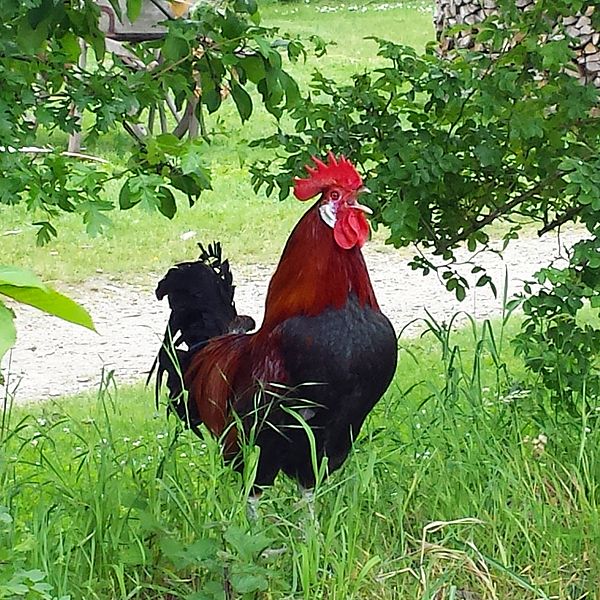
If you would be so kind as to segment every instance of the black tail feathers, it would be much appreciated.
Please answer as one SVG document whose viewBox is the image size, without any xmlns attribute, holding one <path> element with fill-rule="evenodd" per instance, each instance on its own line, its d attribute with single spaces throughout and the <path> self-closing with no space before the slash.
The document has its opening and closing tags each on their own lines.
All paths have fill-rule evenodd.
<svg viewBox="0 0 600 600">
<path fill-rule="evenodd" d="M 193 356 L 212 338 L 242 328 L 244 332 L 254 328 L 254 321 L 249 317 L 237 316 L 234 300 L 234 286 L 228 260 L 223 260 L 220 242 L 214 242 L 205 248 L 200 244 L 200 255 L 197 261 L 180 263 L 169 270 L 156 289 L 156 296 L 160 300 L 167 296 L 171 312 L 163 341 L 157 357 L 149 373 L 148 382 L 156 368 L 155 394 L 157 403 L 165 374 L 172 409 L 193 428 L 199 424 L 195 406 L 186 406 L 183 395 L 184 387 L 183 376 Z"/>
</svg>

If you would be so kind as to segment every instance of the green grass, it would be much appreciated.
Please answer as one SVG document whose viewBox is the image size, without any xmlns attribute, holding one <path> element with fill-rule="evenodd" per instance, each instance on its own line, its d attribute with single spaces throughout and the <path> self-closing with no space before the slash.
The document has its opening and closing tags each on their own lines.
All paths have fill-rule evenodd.
<svg viewBox="0 0 600 600">
<path fill-rule="evenodd" d="M 600 574 L 600 517 L 598 499 L 600 430 L 597 411 L 578 419 L 543 414 L 523 379 L 522 366 L 507 352 L 506 337 L 511 331 L 487 324 L 449 334 L 435 327 L 420 340 L 402 342 L 398 372 L 391 389 L 370 418 L 345 468 L 318 486 L 316 497 L 318 523 L 312 521 L 292 482 L 282 478 L 262 498 L 259 523 L 247 521 L 245 500 L 251 481 L 251 466 L 243 477 L 223 465 L 216 443 L 209 437 L 200 441 L 187 432 L 176 437 L 176 424 L 165 420 L 163 409 L 153 412 L 150 392 L 138 386 L 116 390 L 111 384 L 98 396 L 88 395 L 5 413 L 0 436 L 0 534 L 0 546 L 13 555 L 12 562 L 0 562 L 0 597 L 9 572 L 40 569 L 32 575 L 53 586 L 51 595 L 72 598 L 224 598 L 224 587 L 232 587 L 232 598 L 440 599 L 465 598 L 512 600 L 595 598 Z M 250 465 L 255 455 L 252 448 L 245 449 Z"/>
<path fill-rule="evenodd" d="M 58 222 L 59 239 L 44 248 L 35 248 L 35 229 L 30 223 L 35 220 L 21 207 L 0 206 L 0 243 L 3 263 L 12 263 L 33 269 L 48 281 L 75 282 L 104 273 L 124 279 L 134 279 L 147 282 L 175 261 L 196 256 L 195 241 L 221 240 L 229 257 L 236 263 L 250 263 L 276 260 L 298 216 L 307 207 L 291 199 L 284 202 L 255 195 L 250 186 L 249 163 L 265 154 L 263 150 L 248 148 L 248 141 L 273 131 L 276 121 L 263 110 L 258 109 L 248 123 L 241 125 L 230 101 L 217 118 L 209 121 L 213 141 L 204 158 L 213 172 L 213 191 L 205 194 L 194 208 L 188 209 L 182 197 L 179 214 L 171 222 L 157 213 L 149 214 L 139 209 L 111 214 L 115 225 L 105 237 L 90 238 L 85 232 L 79 215 L 65 215 Z M 329 54 L 319 60 L 313 58 L 292 68 L 300 81 L 307 82 L 315 66 L 329 74 L 343 79 L 358 69 L 377 65 L 376 44 L 366 36 L 380 36 L 421 47 L 433 36 L 431 12 L 423 8 L 429 3 L 405 3 L 406 8 L 396 8 L 383 12 L 375 10 L 379 3 L 362 3 L 367 12 L 349 11 L 350 3 L 336 5 L 337 13 L 319 12 L 330 3 L 298 3 L 267 3 L 262 10 L 264 24 L 305 35 L 318 34 L 337 43 L 331 46 Z M 126 134 L 115 132 L 105 136 L 90 150 L 118 165 L 123 162 L 129 142 Z M 116 185 L 105 190 L 107 198 L 115 203 L 119 190 Z M 179 236 L 188 231 L 198 232 L 195 238 L 183 242 Z M 51 138 L 58 145 L 65 140 Z"/>
</svg>

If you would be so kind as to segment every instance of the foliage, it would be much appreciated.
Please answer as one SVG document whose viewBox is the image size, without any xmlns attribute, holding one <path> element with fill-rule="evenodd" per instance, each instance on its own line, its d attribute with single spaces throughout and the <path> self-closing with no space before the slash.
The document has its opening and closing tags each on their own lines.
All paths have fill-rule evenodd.
<svg viewBox="0 0 600 600">
<path fill-rule="evenodd" d="M 488 246 L 490 226 L 503 226 L 505 246 L 527 225 L 536 224 L 540 235 L 547 235 L 569 222 L 583 225 L 590 239 L 579 242 L 570 252 L 567 270 L 550 267 L 538 274 L 538 284 L 528 290 L 534 295 L 525 302 L 524 332 L 517 342 L 530 367 L 541 374 L 543 382 L 559 396 L 570 386 L 580 391 L 585 384 L 592 397 L 600 393 L 598 363 L 599 335 L 575 319 L 578 310 L 589 301 L 594 308 L 600 306 L 599 224 L 600 220 L 600 115 L 598 91 L 592 85 L 582 85 L 569 72 L 572 55 L 567 34 L 560 25 L 562 16 L 591 7 L 592 2 L 538 1 L 532 11 L 520 11 L 508 0 L 501 2 L 501 15 L 488 18 L 479 28 L 475 40 L 487 50 L 458 51 L 449 57 L 440 57 L 432 44 L 423 56 L 404 46 L 377 39 L 386 66 L 355 74 L 351 84 L 342 84 L 316 71 L 309 94 L 293 112 L 293 129 L 285 128 L 260 142 L 263 146 L 280 149 L 277 169 L 261 161 L 252 169 L 255 187 L 265 186 L 269 194 L 278 186 L 281 198 L 287 197 L 292 174 L 298 174 L 311 154 L 321 155 L 328 149 L 345 152 L 361 165 L 376 199 L 374 220 L 390 229 L 388 242 L 398 247 L 415 243 L 418 254 L 413 258 L 412 268 L 438 272 L 448 288 L 461 300 L 469 283 L 455 269 L 457 249 L 464 243 L 473 254 Z M 495 284 L 474 260 L 472 270 L 478 286 Z M 593 12 L 594 23 L 600 27 L 600 12 Z M 566 375 L 569 386 L 557 385 Z"/>
<path fill-rule="evenodd" d="M 300 94 L 296 83 L 283 67 L 282 50 L 292 62 L 305 55 L 305 48 L 297 39 L 278 37 L 277 30 L 263 27 L 255 0 L 233 0 L 220 3 L 202 3 L 191 18 L 167 20 L 165 38 L 128 47 L 136 69 L 106 51 L 104 34 L 98 29 L 99 7 L 91 0 L 31 0 L 24 2 L 9 0 L 2 5 L 0 27 L 0 154 L 0 206 L 24 202 L 36 220 L 38 243 L 45 243 L 58 233 L 53 222 L 61 211 L 80 214 L 90 234 L 101 233 L 108 223 L 108 213 L 118 207 L 125 210 L 137 205 L 172 218 L 177 210 L 177 191 L 184 194 L 191 205 L 210 184 L 210 174 L 202 163 L 205 142 L 180 140 L 181 132 L 146 135 L 138 125 L 148 112 L 163 106 L 169 94 L 178 109 L 200 97 L 194 112 L 202 125 L 205 111 L 215 113 L 230 95 L 242 120 L 250 118 L 255 106 L 248 89 L 255 87 L 266 110 L 277 117 L 297 103 Z M 34 148 L 43 134 L 61 142 L 62 136 L 83 128 L 78 112 L 84 115 L 88 145 L 103 133 L 122 127 L 135 134 L 136 144 L 125 167 L 100 161 L 76 160 L 58 148 L 38 150 Z M 118 201 L 101 193 L 112 179 L 122 182 Z M 82 49 L 78 40 L 84 40 L 93 51 L 85 67 L 80 60 Z M 128 15 L 133 18 L 140 11 L 140 1 L 128 0 Z"/>
<path fill-rule="evenodd" d="M 52 586 L 45 582 L 46 574 L 38 569 L 24 569 L 23 565 L 29 549 L 29 544 L 21 542 L 16 543 L 14 521 L 6 506 L 0 506 L 0 598 L 40 598 L 44 600 L 52 600 L 51 590 Z"/>
<path fill-rule="evenodd" d="M 19 303 L 29 305 L 62 319 L 94 330 L 93 320 L 84 308 L 69 298 L 57 292 L 50 287 L 44 284 L 32 273 L 26 270 L 13 267 L 0 265 L 0 294 L 9 298 Z M 14 323 L 15 313 L 0 299 L 0 360 L 16 340 L 16 329 Z M 0 373 L 0 384 L 3 378 Z"/>
<path fill-rule="evenodd" d="M 38 245 L 46 243 L 58 233 L 54 223 L 60 213 L 79 213 L 90 235 L 101 233 L 110 222 L 107 213 L 118 207 L 124 211 L 138 205 L 172 219 L 177 211 L 177 193 L 184 193 L 191 207 L 203 191 L 211 188 L 210 174 L 201 162 L 206 143 L 202 140 L 183 141 L 181 132 L 146 135 L 138 125 L 143 116 L 163 105 L 171 94 L 176 108 L 195 105 L 195 114 L 202 125 L 204 111 L 216 113 L 229 93 L 243 122 L 251 116 L 254 108 L 247 87 L 255 86 L 267 111 L 278 117 L 299 100 L 298 85 L 283 67 L 282 48 L 293 62 L 306 53 L 302 43 L 293 39 L 276 39 L 276 30 L 262 27 L 255 0 L 237 0 L 219 5 L 203 2 L 191 19 L 170 19 L 166 24 L 168 31 L 163 39 L 131 47 L 128 62 L 106 52 L 105 37 L 98 27 L 100 8 L 93 0 L 30 0 L 26 2 L 7 0 L 0 10 L 0 167 L 0 205 L 24 204 L 35 219 Z M 60 148 L 36 148 L 43 134 L 62 141 L 61 135 L 82 130 L 81 114 L 91 121 L 86 142 L 93 143 L 99 136 L 120 126 L 135 135 L 136 145 L 124 167 L 86 156 L 74 157 Z M 25 272 L 14 268 L 0 290 L 13 298 L 66 318 L 93 327 L 87 313 Z M 16 338 L 12 311 L 0 302 L 0 359 Z M 140 0 L 127 0 L 127 14 L 133 21 L 142 9 Z M 108 182 L 122 181 L 118 199 L 105 196 Z M 88 59 L 85 44 L 92 48 L 94 61 Z M 116 0 L 112 5 L 120 13 Z"/>
</svg>

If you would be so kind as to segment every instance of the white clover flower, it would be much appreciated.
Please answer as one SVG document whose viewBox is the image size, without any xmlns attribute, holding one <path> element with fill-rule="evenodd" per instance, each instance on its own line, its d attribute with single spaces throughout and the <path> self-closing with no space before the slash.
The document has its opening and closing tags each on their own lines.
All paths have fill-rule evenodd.
<svg viewBox="0 0 600 600">
<path fill-rule="evenodd" d="M 533 449 L 533 456 L 536 458 L 540 458 L 544 452 L 548 441 L 547 435 L 541 432 L 537 437 L 532 440 L 531 441 Z"/>
</svg>

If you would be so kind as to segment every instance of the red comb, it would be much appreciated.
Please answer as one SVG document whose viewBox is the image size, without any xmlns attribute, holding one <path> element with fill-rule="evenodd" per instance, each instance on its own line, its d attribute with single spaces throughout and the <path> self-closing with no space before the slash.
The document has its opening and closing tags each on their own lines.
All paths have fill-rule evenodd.
<svg viewBox="0 0 600 600">
<path fill-rule="evenodd" d="M 331 151 L 328 154 L 328 162 L 326 163 L 313 156 L 312 159 L 316 167 L 305 166 L 309 175 L 306 179 L 294 178 L 294 194 L 300 200 L 307 200 L 315 196 L 323 191 L 328 187 L 335 185 L 350 190 L 357 190 L 361 188 L 363 184 L 362 179 L 352 164 L 344 156 L 340 156 L 338 160 Z"/>
</svg>

